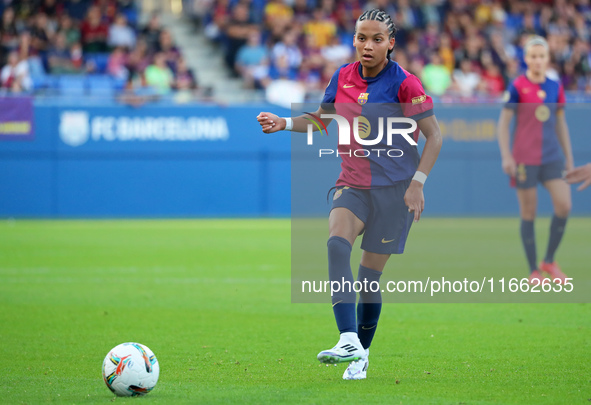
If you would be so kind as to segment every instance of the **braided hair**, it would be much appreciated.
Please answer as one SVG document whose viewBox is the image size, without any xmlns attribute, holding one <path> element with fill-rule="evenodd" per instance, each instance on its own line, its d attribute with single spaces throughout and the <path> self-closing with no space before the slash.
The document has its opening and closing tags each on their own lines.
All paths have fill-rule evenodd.
<svg viewBox="0 0 591 405">
<path fill-rule="evenodd" d="M 394 39 L 397 29 L 394 23 L 389 14 L 381 10 L 377 9 L 366 10 L 357 20 L 359 22 L 367 20 L 373 20 L 377 21 L 382 22 L 387 26 L 389 33 L 389 39 Z M 389 59 L 393 50 L 388 49 L 387 58 Z"/>
</svg>

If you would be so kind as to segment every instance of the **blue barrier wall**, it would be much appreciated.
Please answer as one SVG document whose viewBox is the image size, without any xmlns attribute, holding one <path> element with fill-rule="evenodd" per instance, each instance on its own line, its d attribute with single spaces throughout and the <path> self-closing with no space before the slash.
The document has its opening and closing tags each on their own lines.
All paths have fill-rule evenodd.
<svg viewBox="0 0 591 405">
<path fill-rule="evenodd" d="M 298 151 L 302 146 L 297 143 L 293 147 L 288 133 L 262 134 L 255 117 L 262 109 L 289 116 L 289 111 L 270 106 L 187 106 L 157 105 L 138 108 L 122 106 L 50 105 L 38 102 L 34 109 L 35 136 L 32 141 L 0 140 L 0 217 L 131 217 L 290 216 L 292 166 L 289 153 L 294 150 L 294 167 L 302 171 L 293 175 L 304 179 L 305 190 L 299 190 L 301 181 L 294 182 L 294 204 L 307 206 L 309 215 L 325 215 L 327 211 L 326 192 L 334 183 L 339 169 L 339 159 L 308 162 Z M 516 195 L 501 170 L 498 149 L 494 138 L 498 107 L 449 107 L 441 105 L 435 108 L 445 139 L 439 160 L 426 185 L 427 211 L 428 215 L 517 215 Z M 569 106 L 568 117 L 577 164 L 591 161 L 591 147 L 586 130 L 590 106 Z M 591 214 L 591 189 L 581 193 L 573 192 L 574 214 Z M 541 192 L 540 213 L 551 213 L 549 198 Z M 336 142 L 336 138 L 325 138 L 324 142 Z"/>
</svg>

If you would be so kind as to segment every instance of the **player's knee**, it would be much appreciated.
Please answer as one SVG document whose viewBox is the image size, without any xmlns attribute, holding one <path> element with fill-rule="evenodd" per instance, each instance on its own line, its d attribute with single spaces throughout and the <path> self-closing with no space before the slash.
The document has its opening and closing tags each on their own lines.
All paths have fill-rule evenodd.
<svg viewBox="0 0 591 405">
<path fill-rule="evenodd" d="M 329 255 L 334 254 L 338 255 L 341 254 L 350 254 L 352 247 L 350 242 L 345 238 L 341 236 L 335 235 L 331 235 L 327 242 L 327 246 L 329 253 Z"/>
<path fill-rule="evenodd" d="M 559 217 L 563 218 L 568 216 L 570 213 L 572 207 L 572 203 L 569 201 L 563 201 L 561 202 L 556 204 L 554 208 L 555 208 L 555 214 Z"/>
</svg>

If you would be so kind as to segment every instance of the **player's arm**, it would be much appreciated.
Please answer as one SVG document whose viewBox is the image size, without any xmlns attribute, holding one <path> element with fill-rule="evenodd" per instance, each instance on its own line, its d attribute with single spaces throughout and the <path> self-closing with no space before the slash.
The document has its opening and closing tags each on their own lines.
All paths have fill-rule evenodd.
<svg viewBox="0 0 591 405">
<path fill-rule="evenodd" d="M 498 142 L 501 154 L 503 171 L 510 176 L 515 176 L 516 172 L 516 164 L 511 152 L 510 141 L 510 124 L 516 111 L 510 108 L 503 108 L 500 115 L 497 127 L 498 135 Z"/>
<path fill-rule="evenodd" d="M 425 136 L 426 141 L 417 170 L 417 172 L 421 172 L 428 176 L 438 157 L 442 144 L 442 138 L 440 128 L 435 116 L 431 116 L 420 119 L 417 122 L 418 127 Z M 414 211 L 414 220 L 418 221 L 425 206 L 423 190 L 424 185 L 423 182 L 413 179 L 404 196 L 404 200 L 410 211 Z"/>
<path fill-rule="evenodd" d="M 264 133 L 273 133 L 286 129 L 287 119 L 289 117 L 280 117 L 269 112 L 262 112 L 256 117 Z M 296 132 L 307 132 L 307 129 L 310 122 L 307 115 L 300 115 L 300 116 L 292 118 L 292 126 L 291 131 Z M 332 111 L 327 111 L 320 106 L 313 114 L 320 119 L 321 114 L 328 114 Z M 332 119 L 324 118 L 320 120 L 327 126 L 331 123 Z"/>
<path fill-rule="evenodd" d="M 574 161 L 568 126 L 566 121 L 564 109 L 560 108 L 556 113 L 557 120 L 556 121 L 556 131 L 559 142 L 563 150 L 566 159 L 565 164 L 565 169 L 568 171 L 574 169 Z"/>
</svg>

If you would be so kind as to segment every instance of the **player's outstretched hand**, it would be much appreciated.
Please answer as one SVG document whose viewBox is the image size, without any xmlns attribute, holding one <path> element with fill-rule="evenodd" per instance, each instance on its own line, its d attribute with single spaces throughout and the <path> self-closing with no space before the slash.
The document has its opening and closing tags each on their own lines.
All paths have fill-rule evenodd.
<svg viewBox="0 0 591 405">
<path fill-rule="evenodd" d="M 567 182 L 571 184 L 576 183 L 583 182 L 576 190 L 580 191 L 584 189 L 591 185 L 591 163 L 587 163 L 586 165 L 578 167 L 568 171 L 565 178 Z"/>
<path fill-rule="evenodd" d="M 414 212 L 414 221 L 417 222 L 419 221 L 421 214 L 424 209 L 425 201 L 424 203 L 423 185 L 419 181 L 413 180 L 410 185 L 405 194 L 404 199 L 405 203 L 408 207 L 409 212 Z"/>
<path fill-rule="evenodd" d="M 262 128 L 263 133 L 273 133 L 285 129 L 286 123 L 285 119 L 281 118 L 274 114 L 267 112 L 261 112 L 257 117 L 257 119 Z"/>
<path fill-rule="evenodd" d="M 504 172 L 510 176 L 515 177 L 516 173 L 516 165 L 515 161 L 512 156 L 508 156 L 510 157 L 503 158 L 502 161 L 502 168 Z"/>
</svg>

